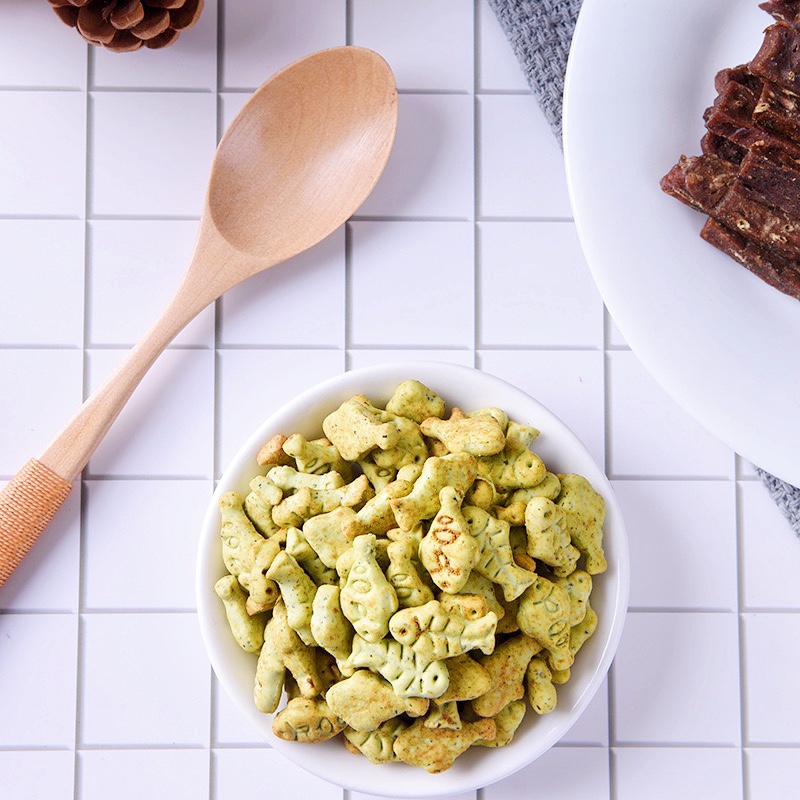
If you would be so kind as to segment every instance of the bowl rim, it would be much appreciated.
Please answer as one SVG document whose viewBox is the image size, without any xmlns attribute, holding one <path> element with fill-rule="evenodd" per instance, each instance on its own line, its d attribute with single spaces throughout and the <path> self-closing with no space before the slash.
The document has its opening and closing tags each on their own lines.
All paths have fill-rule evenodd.
<svg viewBox="0 0 800 800">
<path fill-rule="evenodd" d="M 245 716 L 268 745 L 311 774 L 348 790 L 395 798 L 434 797 L 473 790 L 496 782 L 531 764 L 561 739 L 578 719 L 603 684 L 619 644 L 627 612 L 630 586 L 630 559 L 627 535 L 619 503 L 607 476 L 575 433 L 541 402 L 504 379 L 479 369 L 445 362 L 404 360 L 377 364 L 342 372 L 312 385 L 269 414 L 244 441 L 221 474 L 204 515 L 196 558 L 196 594 L 197 616 L 204 645 L 216 678 L 238 711 Z M 222 607 L 213 589 L 214 581 L 224 574 L 219 545 L 219 497 L 228 490 L 245 491 L 251 477 L 264 472 L 255 462 L 256 452 L 278 431 L 287 435 L 299 430 L 308 436 L 321 434 L 321 418 L 357 392 L 380 401 L 387 399 L 394 387 L 405 379 L 417 379 L 444 398 L 449 409 L 455 404 L 468 410 L 489 405 L 502 407 L 512 418 L 540 429 L 546 446 L 532 448 L 551 466 L 544 453 L 555 443 L 559 457 L 576 460 L 575 467 L 552 470 L 583 474 L 607 503 L 604 546 L 609 569 L 596 580 L 593 597 L 601 597 L 603 609 L 595 635 L 583 646 L 584 660 L 576 659 L 579 678 L 558 687 L 559 704 L 555 711 L 523 726 L 510 744 L 502 748 L 471 748 L 448 770 L 435 776 L 404 764 L 373 765 L 365 758 L 352 757 L 338 740 L 308 747 L 276 738 L 270 728 L 272 716 L 256 710 L 250 689 L 257 656 L 241 652 L 228 631 Z M 595 667 L 584 675 L 579 665 L 590 662 L 590 653 Z M 487 400 L 478 406 L 473 401 L 481 396 Z M 242 681 L 251 669 L 249 685 Z M 293 430 L 283 429 L 289 420 Z"/>
</svg>

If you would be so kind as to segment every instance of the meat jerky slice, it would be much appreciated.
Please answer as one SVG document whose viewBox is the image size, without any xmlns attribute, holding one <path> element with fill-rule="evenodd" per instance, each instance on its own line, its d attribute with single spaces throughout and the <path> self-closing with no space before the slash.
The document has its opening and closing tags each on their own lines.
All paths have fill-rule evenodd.
<svg viewBox="0 0 800 800">
<path fill-rule="evenodd" d="M 800 154 L 794 154 L 775 143 L 762 140 L 753 143 L 742 161 L 737 181 L 746 195 L 751 199 L 781 210 L 791 216 L 800 219 Z"/>
<path fill-rule="evenodd" d="M 800 222 L 781 211 L 750 199 L 737 180 L 728 192 L 709 212 L 716 219 L 732 230 L 737 230 L 744 239 L 771 250 L 785 260 L 800 260 Z"/>
<path fill-rule="evenodd" d="M 760 94 L 763 83 L 762 79 L 756 76 L 751 73 L 748 64 L 742 64 L 735 67 L 722 69 L 715 75 L 714 82 L 715 89 L 718 94 L 723 92 L 725 88 L 730 82 L 734 82 L 744 86 L 756 95 Z"/>
<path fill-rule="evenodd" d="M 742 265 L 770 285 L 784 293 L 800 300 L 800 265 L 782 260 L 763 248 L 746 241 L 740 234 L 727 228 L 713 218 L 709 218 L 701 230 L 700 235 L 703 239 Z"/>
<path fill-rule="evenodd" d="M 705 111 L 704 118 L 707 129 L 711 132 L 736 141 L 735 137 L 739 131 L 753 127 L 752 116 L 758 102 L 761 91 L 756 92 L 747 86 L 735 80 L 729 80 L 717 96 L 712 106 Z"/>
<path fill-rule="evenodd" d="M 771 83 L 765 82 L 758 102 L 753 111 L 753 120 L 759 127 L 778 134 L 800 143 L 800 96 L 793 93 Z"/>
<path fill-rule="evenodd" d="M 701 150 L 704 155 L 712 155 L 725 161 L 735 164 L 741 164 L 747 153 L 747 149 L 727 138 L 713 133 L 707 132 L 701 140 Z"/>
<path fill-rule="evenodd" d="M 750 71 L 762 78 L 795 93 L 800 93 L 800 31 L 785 22 L 777 22 L 766 29 L 762 46 L 749 64 Z"/>
<path fill-rule="evenodd" d="M 662 179 L 660 184 L 663 191 L 696 210 L 708 213 L 714 209 L 727 193 L 733 184 L 738 173 L 738 165 L 723 160 L 713 155 L 704 154 L 699 156 L 681 156 L 679 161 Z"/>
<path fill-rule="evenodd" d="M 770 0 L 772 1 L 760 3 L 759 7 L 778 20 L 782 20 L 791 24 L 797 24 L 800 20 L 800 0 Z"/>
</svg>

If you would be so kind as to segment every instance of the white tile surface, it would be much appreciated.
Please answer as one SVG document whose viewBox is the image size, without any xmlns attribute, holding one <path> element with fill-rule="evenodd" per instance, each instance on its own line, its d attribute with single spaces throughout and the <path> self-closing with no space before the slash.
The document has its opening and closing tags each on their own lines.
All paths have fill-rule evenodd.
<svg viewBox="0 0 800 800">
<path fill-rule="evenodd" d="M 90 610 L 117 609 L 156 610 L 160 608 L 191 610 L 195 608 L 194 583 L 194 556 L 205 505 L 212 487 L 211 481 L 93 480 L 84 484 L 87 500 L 84 539 L 84 607 Z M 132 512 L 132 497 L 144 512 L 144 518 Z"/>
<path fill-rule="evenodd" d="M 800 739 L 797 683 L 800 546 L 749 465 L 706 434 L 646 374 L 601 303 L 578 245 L 567 196 L 563 159 L 487 0 L 206 0 L 200 23 L 165 50 L 116 55 L 87 45 L 42 2 L 3 0 L 0 69 L 0 486 L 44 447 L 159 313 L 187 265 L 216 140 L 256 87 L 278 68 L 309 52 L 350 42 L 374 48 L 391 61 L 400 88 L 398 136 L 387 170 L 353 221 L 311 251 L 236 288 L 187 327 L 145 378 L 50 527 L 0 593 L 3 680 L 0 704 L 0 796 L 84 800 L 168 795 L 181 800 L 238 800 L 253 793 L 252 774 L 268 774 L 271 797 L 362 800 L 300 771 L 265 744 L 228 700 L 212 675 L 194 619 L 193 569 L 198 525 L 216 478 L 256 424 L 299 389 L 350 367 L 408 358 L 475 365 L 521 386 L 565 419 L 613 479 L 631 538 L 633 608 L 611 676 L 561 744 L 515 777 L 451 800 L 517 800 L 534 795 L 570 800 L 763 799 L 794 797 L 799 779 Z"/>
<path fill-rule="evenodd" d="M 369 47 L 382 54 L 392 66 L 399 90 L 470 92 L 474 85 L 473 8 L 460 0 L 409 0 L 401 4 L 390 0 L 355 0 L 352 4 L 353 28 L 352 35 L 354 44 Z"/>
<path fill-rule="evenodd" d="M 743 796 L 741 789 L 741 754 L 737 748 L 669 748 L 644 747 L 640 748 L 615 749 L 613 755 L 617 794 L 618 800 L 655 800 L 679 797 L 689 800 L 734 800 Z"/>
<path fill-rule="evenodd" d="M 182 800 L 199 797 L 207 792 L 209 777 L 209 753 L 203 750 L 103 750 L 85 750 L 81 755 L 79 763 L 80 782 L 82 795 L 87 800 L 102 800 L 112 795 L 120 800 L 139 800 L 144 797 L 168 797 Z"/>
<path fill-rule="evenodd" d="M 800 750 L 796 748 L 747 748 L 744 754 L 746 769 L 746 785 L 750 798 L 790 797 L 795 790 L 800 780 Z"/>
<path fill-rule="evenodd" d="M 735 614 L 631 612 L 627 619 L 622 641 L 614 664 L 615 740 L 622 744 L 696 744 L 736 745 L 740 744 L 739 687 L 737 649 L 738 626 Z"/>
<path fill-rule="evenodd" d="M 3 789 L 9 796 L 23 798 L 48 798 L 52 800 L 71 800 L 74 796 L 74 754 L 68 750 L 52 750 L 20 751 L 16 750 L 0 751 L 0 769 L 3 773 Z"/>
<path fill-rule="evenodd" d="M 793 683 L 796 665 L 800 657 L 800 613 L 762 614 L 744 614 L 744 624 L 746 707 L 746 731 L 747 743 L 753 745 L 765 744 L 800 745 L 800 696 Z"/>
<path fill-rule="evenodd" d="M 619 480 L 613 483 L 630 535 L 632 568 L 630 604 L 632 608 L 736 611 L 738 602 L 737 551 L 734 485 L 723 481 Z"/>
<path fill-rule="evenodd" d="M 211 93 L 153 92 L 94 92 L 91 97 L 91 118 L 93 129 L 93 144 L 90 195 L 93 215 L 199 217 L 216 141 L 216 99 Z"/>
<path fill-rule="evenodd" d="M 460 94 L 438 94 L 402 94 L 399 105 L 397 130 L 393 149 L 385 169 L 375 188 L 359 210 L 357 217 L 369 216 L 420 217 L 460 219 L 473 219 L 475 215 L 474 156 L 474 102 L 471 96 Z"/>
<path fill-rule="evenodd" d="M 15 216 L 53 216 L 80 217 L 85 209 L 86 97 L 82 92 L 33 91 L 0 91 L 0 117 L 6 122 L 0 129 L 0 214 Z"/>
<path fill-rule="evenodd" d="M 21 614 L 0 616 L 0 639 L 4 644 L 3 680 L 0 684 L 0 706 L 4 710 L 0 727 L 0 747 L 69 748 L 74 746 L 75 736 L 76 706 L 74 697 L 77 663 L 78 634 L 76 617 L 68 614 Z"/>
<path fill-rule="evenodd" d="M 196 703 L 197 696 L 209 696 L 210 674 L 194 615 L 165 613 L 137 614 L 89 614 L 83 621 L 83 674 L 85 685 L 81 700 L 80 742 L 89 747 L 103 744 L 178 745 L 205 746 L 209 740 L 209 709 L 207 703 Z"/>
<path fill-rule="evenodd" d="M 214 381 L 211 369 L 214 353 L 204 350 L 174 350 L 166 351 L 148 372 L 89 463 L 90 475 L 125 476 L 153 475 L 176 477 L 210 477 L 213 439 L 213 405 Z M 98 388 L 128 351 L 94 350 L 90 354 L 90 386 L 92 390 Z"/>
<path fill-rule="evenodd" d="M 611 350 L 608 355 L 609 381 L 609 424 L 612 435 L 610 443 L 610 471 L 614 476 L 635 475 L 664 476 L 731 477 L 734 461 L 730 451 L 684 412 L 661 388 L 629 350 Z"/>
<path fill-rule="evenodd" d="M 89 226 L 89 244 L 92 268 L 89 278 L 87 337 L 91 345 L 132 345 L 142 337 L 164 309 L 190 262 L 199 224 L 193 220 L 93 220 Z M 213 346 L 214 337 L 214 310 L 210 308 L 199 314 L 173 341 L 177 345 Z"/>
<path fill-rule="evenodd" d="M 573 223 L 565 222 L 484 222 L 479 225 L 478 317 L 480 346 L 557 346 L 563 348 L 603 348 L 603 305 L 586 265 Z"/>
<path fill-rule="evenodd" d="M 82 354 L 77 350 L 23 349 L 13 348 L 0 350 L 0 369 L 5 385 L 13 390 L 0 392 L 0 474 L 13 475 L 32 457 L 38 456 L 82 403 Z"/>
<path fill-rule="evenodd" d="M 0 317 L 0 342 L 5 345 L 82 346 L 84 329 L 84 224 L 77 220 L 0 220 L 0 250 L 2 261 L 0 272 L 0 292 L 4 299 L 3 313 Z"/>
<path fill-rule="evenodd" d="M 559 797 L 565 800 L 608 800 L 610 796 L 608 751 L 604 748 L 562 747 L 554 747 L 531 765 L 508 778 L 484 789 L 484 800 L 503 800 L 528 796 L 533 786 L 537 794 Z"/>
<path fill-rule="evenodd" d="M 399 344 L 405 346 L 471 347 L 475 341 L 473 320 L 474 290 L 473 266 L 474 252 L 473 226 L 465 222 L 435 221 L 410 222 L 384 224 L 377 222 L 356 222 L 352 224 L 351 304 L 354 312 L 350 327 L 350 336 L 354 346 Z"/>
</svg>

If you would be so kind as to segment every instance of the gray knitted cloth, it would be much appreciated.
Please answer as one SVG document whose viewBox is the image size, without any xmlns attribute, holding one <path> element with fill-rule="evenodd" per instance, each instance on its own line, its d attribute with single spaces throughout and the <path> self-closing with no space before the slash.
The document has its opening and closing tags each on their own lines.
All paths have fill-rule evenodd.
<svg viewBox="0 0 800 800">
<path fill-rule="evenodd" d="M 533 93 L 556 137 L 562 142 L 562 109 L 565 72 L 570 45 L 582 0 L 487 0 L 497 17 L 515 53 Z M 786 517 L 795 533 L 800 537 L 800 489 L 780 480 L 757 467 L 755 468 L 771 496 Z"/>
</svg>

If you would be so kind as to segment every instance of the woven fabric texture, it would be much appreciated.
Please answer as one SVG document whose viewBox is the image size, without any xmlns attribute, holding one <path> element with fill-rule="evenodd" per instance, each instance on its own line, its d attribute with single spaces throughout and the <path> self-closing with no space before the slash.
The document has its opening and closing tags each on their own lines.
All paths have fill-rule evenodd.
<svg viewBox="0 0 800 800">
<path fill-rule="evenodd" d="M 562 104 L 565 72 L 570 45 L 582 0 L 488 0 L 520 63 L 529 85 L 556 137 L 561 141 L 562 131 Z"/>
<path fill-rule="evenodd" d="M 529 84 L 532 92 L 559 142 L 562 142 L 562 111 L 565 74 L 570 46 L 582 0 L 487 0 L 511 45 Z M 759 468 L 755 467 L 771 496 L 787 519 L 794 532 L 800 537 L 800 489 L 781 480 Z"/>
</svg>

